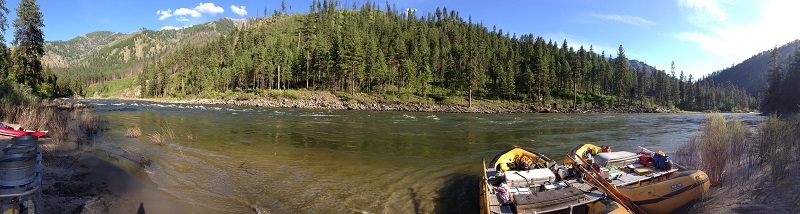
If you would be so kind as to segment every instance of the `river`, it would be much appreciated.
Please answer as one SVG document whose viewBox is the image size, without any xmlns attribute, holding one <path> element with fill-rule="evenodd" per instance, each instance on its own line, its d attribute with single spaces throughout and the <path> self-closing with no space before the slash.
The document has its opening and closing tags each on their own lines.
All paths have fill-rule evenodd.
<svg viewBox="0 0 800 214">
<path fill-rule="evenodd" d="M 477 182 L 481 169 L 481 159 L 489 160 L 497 153 L 515 145 L 530 148 L 561 162 L 567 151 L 583 143 L 611 146 L 613 150 L 634 150 L 640 145 L 669 154 L 696 134 L 707 114 L 469 114 L 290 109 L 161 103 L 123 100 L 80 100 L 97 106 L 91 110 L 107 123 L 108 130 L 101 133 L 94 144 L 96 150 L 126 156 L 130 153 L 140 154 L 153 161 L 146 170 L 129 169 L 163 190 L 192 204 L 231 213 L 263 212 L 280 213 L 477 213 Z M 748 124 L 757 124 L 763 117 L 753 114 L 725 114 L 739 118 Z M 134 138 L 124 137 L 129 127 L 141 127 L 142 135 Z M 125 158 L 113 158 L 118 164 L 132 166 Z M 160 141 L 155 132 L 165 136 Z"/>
</svg>

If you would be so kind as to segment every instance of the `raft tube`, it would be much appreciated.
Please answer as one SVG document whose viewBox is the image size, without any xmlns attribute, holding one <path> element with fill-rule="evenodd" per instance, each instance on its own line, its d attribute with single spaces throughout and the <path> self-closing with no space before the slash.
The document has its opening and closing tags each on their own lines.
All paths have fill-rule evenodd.
<svg viewBox="0 0 800 214">
<path fill-rule="evenodd" d="M 633 200 L 633 202 L 643 210 L 650 214 L 669 213 L 693 200 L 698 198 L 709 190 L 710 186 L 709 177 L 703 171 L 697 170 L 688 170 L 686 171 L 681 171 L 669 174 L 665 180 L 653 184 L 638 186 L 618 186 L 617 188 L 620 193 Z"/>
</svg>

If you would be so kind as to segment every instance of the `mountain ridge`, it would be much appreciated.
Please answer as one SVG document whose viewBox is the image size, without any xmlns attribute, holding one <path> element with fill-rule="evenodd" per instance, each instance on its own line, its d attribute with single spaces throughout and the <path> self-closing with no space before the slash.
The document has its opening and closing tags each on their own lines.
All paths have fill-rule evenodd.
<svg viewBox="0 0 800 214">
<path fill-rule="evenodd" d="M 46 52 L 42 60 L 44 65 L 52 68 L 67 67 L 87 56 L 95 52 L 99 49 L 128 35 L 123 33 L 108 31 L 96 31 L 81 35 L 66 41 L 60 40 L 46 42 L 44 48 Z"/>
<path fill-rule="evenodd" d="M 767 71 L 769 67 L 769 55 L 771 48 L 754 55 L 747 59 L 739 63 L 727 68 L 711 73 L 705 80 L 712 80 L 716 83 L 723 83 L 729 81 L 733 84 L 743 88 L 752 96 L 758 97 L 767 82 Z M 777 47 L 781 57 L 780 61 L 785 73 L 788 66 L 790 56 L 800 44 L 800 40 L 795 40 Z"/>
<path fill-rule="evenodd" d="M 73 38 L 66 41 L 58 40 L 45 42 L 45 55 L 42 60 L 43 64 L 48 67 L 57 70 L 74 66 L 84 66 L 91 63 L 84 62 L 94 57 L 99 58 L 105 58 L 96 55 L 109 54 L 122 55 L 123 59 L 114 61 L 126 63 L 131 60 L 140 60 L 162 54 L 163 46 L 168 46 L 190 37 L 212 37 L 229 32 L 235 28 L 241 27 L 247 20 L 229 18 L 225 17 L 220 19 L 179 29 L 154 31 L 146 29 L 125 33 L 109 31 L 94 31 Z M 204 38 L 190 38 L 190 43 L 201 43 Z M 144 46 L 156 46 L 152 49 L 144 49 Z M 205 33 L 205 35 L 197 35 L 198 32 Z"/>
<path fill-rule="evenodd" d="M 160 57 L 187 44 L 198 45 L 206 43 L 221 35 L 227 34 L 244 26 L 247 20 L 239 20 L 222 18 L 214 21 L 174 30 L 155 30 L 143 29 L 126 34 L 117 32 L 105 31 L 91 32 L 66 41 L 54 41 L 46 42 L 45 49 L 46 54 L 43 58 L 43 65 L 51 70 L 58 76 L 57 85 L 62 91 L 60 92 L 62 96 L 78 93 L 89 85 L 121 78 L 139 73 L 144 63 L 154 61 Z"/>
</svg>

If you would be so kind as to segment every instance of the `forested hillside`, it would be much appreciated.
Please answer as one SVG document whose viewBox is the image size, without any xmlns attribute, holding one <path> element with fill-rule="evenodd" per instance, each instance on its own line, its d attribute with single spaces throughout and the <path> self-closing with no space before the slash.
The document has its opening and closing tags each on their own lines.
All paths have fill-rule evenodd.
<svg viewBox="0 0 800 214">
<path fill-rule="evenodd" d="M 741 87 L 745 90 L 752 96 L 757 97 L 762 91 L 768 79 L 767 72 L 769 68 L 769 62 L 770 58 L 769 51 L 763 51 L 734 66 L 715 72 L 708 77 L 718 83 L 722 83 L 729 81 L 733 84 Z M 800 40 L 795 40 L 795 41 L 785 44 L 777 48 L 777 50 L 780 54 L 781 58 L 780 61 L 783 67 L 788 67 L 789 58 L 794 51 L 796 47 L 800 46 Z"/>
<path fill-rule="evenodd" d="M 52 55 L 45 58 L 45 62 L 58 77 L 57 84 L 58 90 L 62 95 L 77 94 L 82 94 L 83 89 L 90 84 L 122 78 L 140 73 L 143 63 L 160 57 L 182 46 L 193 46 L 202 45 L 211 40 L 232 31 L 242 24 L 242 21 L 224 18 L 216 21 L 177 30 L 168 30 L 154 31 L 145 29 L 127 35 L 118 33 L 104 32 L 91 33 L 65 42 L 52 42 L 45 46 L 47 53 Z M 59 66 L 65 64 L 69 66 Z"/>
<path fill-rule="evenodd" d="M 693 77 L 677 76 L 674 71 L 653 70 L 648 66 L 632 66 L 620 44 L 618 53 L 597 53 L 590 47 L 570 47 L 567 42 L 548 41 L 533 35 L 512 35 L 461 16 L 458 12 L 443 8 L 421 16 L 411 11 L 399 11 L 389 4 L 382 8 L 377 4 L 367 3 L 359 7 L 344 8 L 334 1 L 314 1 L 310 7 L 310 14 L 284 14 L 280 10 L 270 17 L 251 20 L 246 28 L 222 36 L 204 45 L 189 45 L 156 60 L 148 61 L 139 77 L 142 95 L 148 97 L 210 96 L 232 90 L 255 91 L 274 89 L 297 89 L 324 90 L 349 94 L 362 93 L 384 96 L 418 96 L 439 103 L 447 99 L 496 99 L 548 105 L 559 102 L 572 107 L 583 106 L 656 105 L 694 110 L 720 110 L 727 111 L 753 109 L 758 102 L 742 90 L 730 84 L 700 84 Z"/>
<path fill-rule="evenodd" d="M 800 85 L 797 84 L 800 82 L 800 46 L 794 48 L 794 50 L 789 56 L 785 63 L 780 59 L 784 58 L 778 48 L 773 48 L 769 53 L 769 57 L 767 74 L 768 80 L 762 93 L 764 97 L 761 108 L 762 112 L 771 114 L 775 113 L 780 114 L 786 114 L 797 113 L 800 109 Z"/>
<path fill-rule="evenodd" d="M 121 33 L 106 31 L 99 31 L 87 34 L 65 41 L 60 41 L 46 42 L 44 48 L 45 50 L 45 54 L 42 59 L 42 62 L 46 67 L 55 68 L 67 67 L 77 62 L 87 56 L 127 35 Z"/>
</svg>

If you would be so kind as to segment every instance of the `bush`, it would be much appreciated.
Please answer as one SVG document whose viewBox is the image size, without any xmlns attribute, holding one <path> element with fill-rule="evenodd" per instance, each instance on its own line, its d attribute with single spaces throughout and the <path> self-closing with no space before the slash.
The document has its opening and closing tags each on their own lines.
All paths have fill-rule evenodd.
<svg viewBox="0 0 800 214">
<path fill-rule="evenodd" d="M 132 138 L 137 138 L 141 136 L 141 128 L 138 126 L 133 126 L 135 127 L 130 127 L 126 130 L 125 137 Z"/>
<path fill-rule="evenodd" d="M 723 181 L 729 176 L 728 172 L 728 168 L 739 164 L 747 154 L 747 137 L 750 133 L 749 129 L 745 126 L 736 118 L 732 118 L 727 122 L 723 116 L 715 114 L 706 118 L 706 121 L 701 129 L 701 136 L 692 136 L 689 142 L 679 147 L 676 152 L 675 159 L 677 163 L 692 167 L 696 167 L 703 170 L 713 179 Z"/>
<path fill-rule="evenodd" d="M 780 180 L 785 178 L 787 168 L 792 161 L 798 158 L 796 155 L 800 152 L 800 147 L 798 144 L 800 140 L 800 122 L 797 117 L 787 120 L 781 120 L 775 116 L 770 116 L 759 128 L 759 142 L 758 146 L 760 163 L 770 165 L 773 180 Z"/>
<path fill-rule="evenodd" d="M 283 94 L 284 96 L 284 97 L 295 100 L 301 99 L 301 97 L 297 91 L 293 90 L 284 90 Z"/>
<path fill-rule="evenodd" d="M 298 91 L 294 90 L 268 90 L 264 92 L 266 92 L 266 96 L 279 99 L 282 98 L 287 98 L 295 100 L 301 99 L 302 97 Z"/>
<path fill-rule="evenodd" d="M 84 112 L 84 113 L 81 118 L 80 128 L 82 129 L 87 136 L 92 136 L 100 132 L 101 130 L 101 121 L 94 115 L 87 112 Z"/>
<path fill-rule="evenodd" d="M 67 126 L 69 114 L 63 111 L 59 111 L 57 107 L 59 103 L 42 101 L 37 97 L 33 95 L 32 89 L 26 86 L 12 82 L 6 81 L 0 82 L 0 95 L 0 120 L 6 122 L 17 123 L 26 129 L 37 130 L 49 130 L 47 136 L 53 138 L 55 143 L 59 144 L 67 141 Z"/>
</svg>

